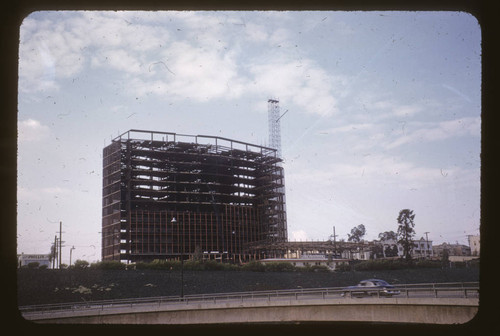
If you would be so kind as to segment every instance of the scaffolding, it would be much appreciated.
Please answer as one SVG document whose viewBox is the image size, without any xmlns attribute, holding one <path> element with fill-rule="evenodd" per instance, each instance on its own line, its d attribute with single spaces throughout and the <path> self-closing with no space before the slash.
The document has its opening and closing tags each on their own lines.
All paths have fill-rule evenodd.
<svg viewBox="0 0 500 336">
<path fill-rule="evenodd" d="M 281 134 L 280 119 L 280 115 L 279 100 L 275 99 L 268 99 L 268 115 L 269 137 L 269 146 L 277 150 L 277 156 L 281 158 L 282 157 L 281 146 Z"/>
<path fill-rule="evenodd" d="M 350 242 L 325 240 L 327 241 L 285 241 L 272 244 L 263 244 L 259 242 L 251 242 L 246 244 L 245 248 L 250 251 L 268 256 L 270 258 L 279 258 L 283 256 L 287 258 L 299 258 L 305 255 L 321 255 L 330 256 L 333 258 L 337 258 L 355 253 L 361 251 L 372 250 L 376 245 L 376 243 L 363 241 L 361 242 Z"/>
<path fill-rule="evenodd" d="M 266 258 L 265 253 L 246 249 L 247 244 L 255 243 L 267 245 L 287 241 L 287 232 L 284 189 L 284 174 L 276 149 L 251 144 L 220 137 L 201 135 L 190 135 L 140 130 L 130 130 L 115 138 L 103 151 L 102 260 L 120 260 L 130 262 L 161 259 L 200 258 L 238 262 Z"/>
</svg>

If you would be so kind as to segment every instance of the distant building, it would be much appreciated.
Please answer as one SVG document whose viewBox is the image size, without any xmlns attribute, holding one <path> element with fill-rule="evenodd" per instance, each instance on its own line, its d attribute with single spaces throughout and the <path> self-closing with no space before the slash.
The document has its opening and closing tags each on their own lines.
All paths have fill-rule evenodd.
<svg viewBox="0 0 500 336">
<path fill-rule="evenodd" d="M 480 236 L 478 235 L 470 235 L 469 237 L 468 235 L 469 245 L 469 246 L 471 250 L 471 255 L 474 256 L 479 256 L 480 254 Z"/>
<path fill-rule="evenodd" d="M 28 266 L 28 264 L 36 262 L 39 264 L 39 267 L 45 265 L 46 265 L 49 269 L 51 265 L 50 260 L 50 254 L 27 254 L 21 253 L 23 254 L 17 255 L 18 261 L 18 267 L 21 267 Z"/>
<path fill-rule="evenodd" d="M 411 252 L 412 258 L 432 258 L 434 255 L 432 244 L 432 240 L 428 240 L 423 238 L 413 241 L 413 248 Z M 397 241 L 392 239 L 387 240 L 382 240 L 376 243 L 382 245 L 383 253 L 383 258 L 398 257 L 403 257 L 404 255 L 403 248 L 401 244 L 397 243 Z"/>
<path fill-rule="evenodd" d="M 279 262 L 286 262 L 292 264 L 293 266 L 300 267 L 325 266 L 331 270 L 335 270 L 338 265 L 350 263 L 348 259 L 335 259 L 329 258 L 324 255 L 304 255 L 300 258 L 275 258 L 263 259 L 259 261 L 264 264 Z"/>
<path fill-rule="evenodd" d="M 429 258 L 434 256 L 434 254 L 432 244 L 432 240 L 427 240 L 422 237 L 418 240 L 414 241 L 414 247 L 412 251 L 412 257 L 415 258 Z"/>
<path fill-rule="evenodd" d="M 433 245 L 434 253 L 435 255 L 441 257 L 446 249 L 447 252 L 448 250 L 448 255 L 451 256 L 470 256 L 471 254 L 471 249 L 469 246 L 456 243 L 457 244 L 443 243 L 442 244 L 434 246 Z"/>
<path fill-rule="evenodd" d="M 370 259 L 372 254 L 371 250 L 367 249 L 351 250 L 346 250 L 342 251 L 342 258 L 350 260 L 368 260 Z"/>
<path fill-rule="evenodd" d="M 382 245 L 383 256 L 384 258 L 395 257 L 402 257 L 403 255 L 403 250 L 402 246 L 398 244 L 396 240 L 392 239 L 387 239 L 389 240 L 383 240 L 376 242 L 381 245 Z"/>
</svg>

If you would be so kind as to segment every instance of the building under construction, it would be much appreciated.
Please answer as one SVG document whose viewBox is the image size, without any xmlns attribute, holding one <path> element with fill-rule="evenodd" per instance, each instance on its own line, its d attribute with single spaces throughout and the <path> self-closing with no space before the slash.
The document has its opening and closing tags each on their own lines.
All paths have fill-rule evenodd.
<svg viewBox="0 0 500 336">
<path fill-rule="evenodd" d="M 256 145 L 220 137 L 200 135 L 196 136 L 154 131 L 130 130 L 115 138 L 103 151 L 102 260 L 119 260 L 128 262 L 173 259 L 199 258 L 238 262 L 265 258 L 267 247 L 287 241 L 287 231 L 284 188 L 284 172 L 276 149 Z"/>
</svg>

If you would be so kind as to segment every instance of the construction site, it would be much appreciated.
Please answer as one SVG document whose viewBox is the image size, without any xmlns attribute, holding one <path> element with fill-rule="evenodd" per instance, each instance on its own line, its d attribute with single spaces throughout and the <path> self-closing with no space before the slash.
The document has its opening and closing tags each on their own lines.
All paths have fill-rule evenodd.
<svg viewBox="0 0 500 336">
<path fill-rule="evenodd" d="M 216 136 L 179 134 L 166 132 L 132 129 L 114 138 L 103 151 L 102 260 L 115 260 L 125 262 L 149 262 L 153 260 L 181 260 L 192 259 L 242 263 L 269 258 L 299 258 L 303 256 L 320 254 L 336 258 L 350 258 L 353 254 L 371 248 L 364 243 L 338 242 L 334 239 L 320 242 L 288 242 L 287 229 L 284 170 L 282 166 L 281 149 L 280 120 L 289 110 L 281 114 L 278 99 L 268 99 L 269 147 L 257 145 Z"/>
<path fill-rule="evenodd" d="M 267 246 L 287 240 L 287 231 L 284 186 L 284 171 L 276 149 L 256 145 L 220 137 L 201 135 L 186 135 L 173 133 L 141 130 L 130 130 L 115 138 L 103 151 L 102 260 L 119 260 L 125 262 L 148 261 L 156 259 L 177 259 L 198 258 L 237 262 L 265 258 Z M 258 248 L 251 248 L 251 244 L 257 244 Z"/>
</svg>

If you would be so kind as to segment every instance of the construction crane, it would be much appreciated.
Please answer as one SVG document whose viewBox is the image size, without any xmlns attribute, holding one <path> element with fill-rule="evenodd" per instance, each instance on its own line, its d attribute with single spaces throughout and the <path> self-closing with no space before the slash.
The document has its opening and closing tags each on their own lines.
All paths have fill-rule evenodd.
<svg viewBox="0 0 500 336">
<path fill-rule="evenodd" d="M 280 116 L 279 100 L 275 99 L 268 99 L 268 109 L 269 143 L 269 147 L 277 149 L 277 155 L 280 159 L 282 157 L 281 146 L 281 134 L 280 119 L 289 111 L 287 110 L 282 114 Z"/>
</svg>

